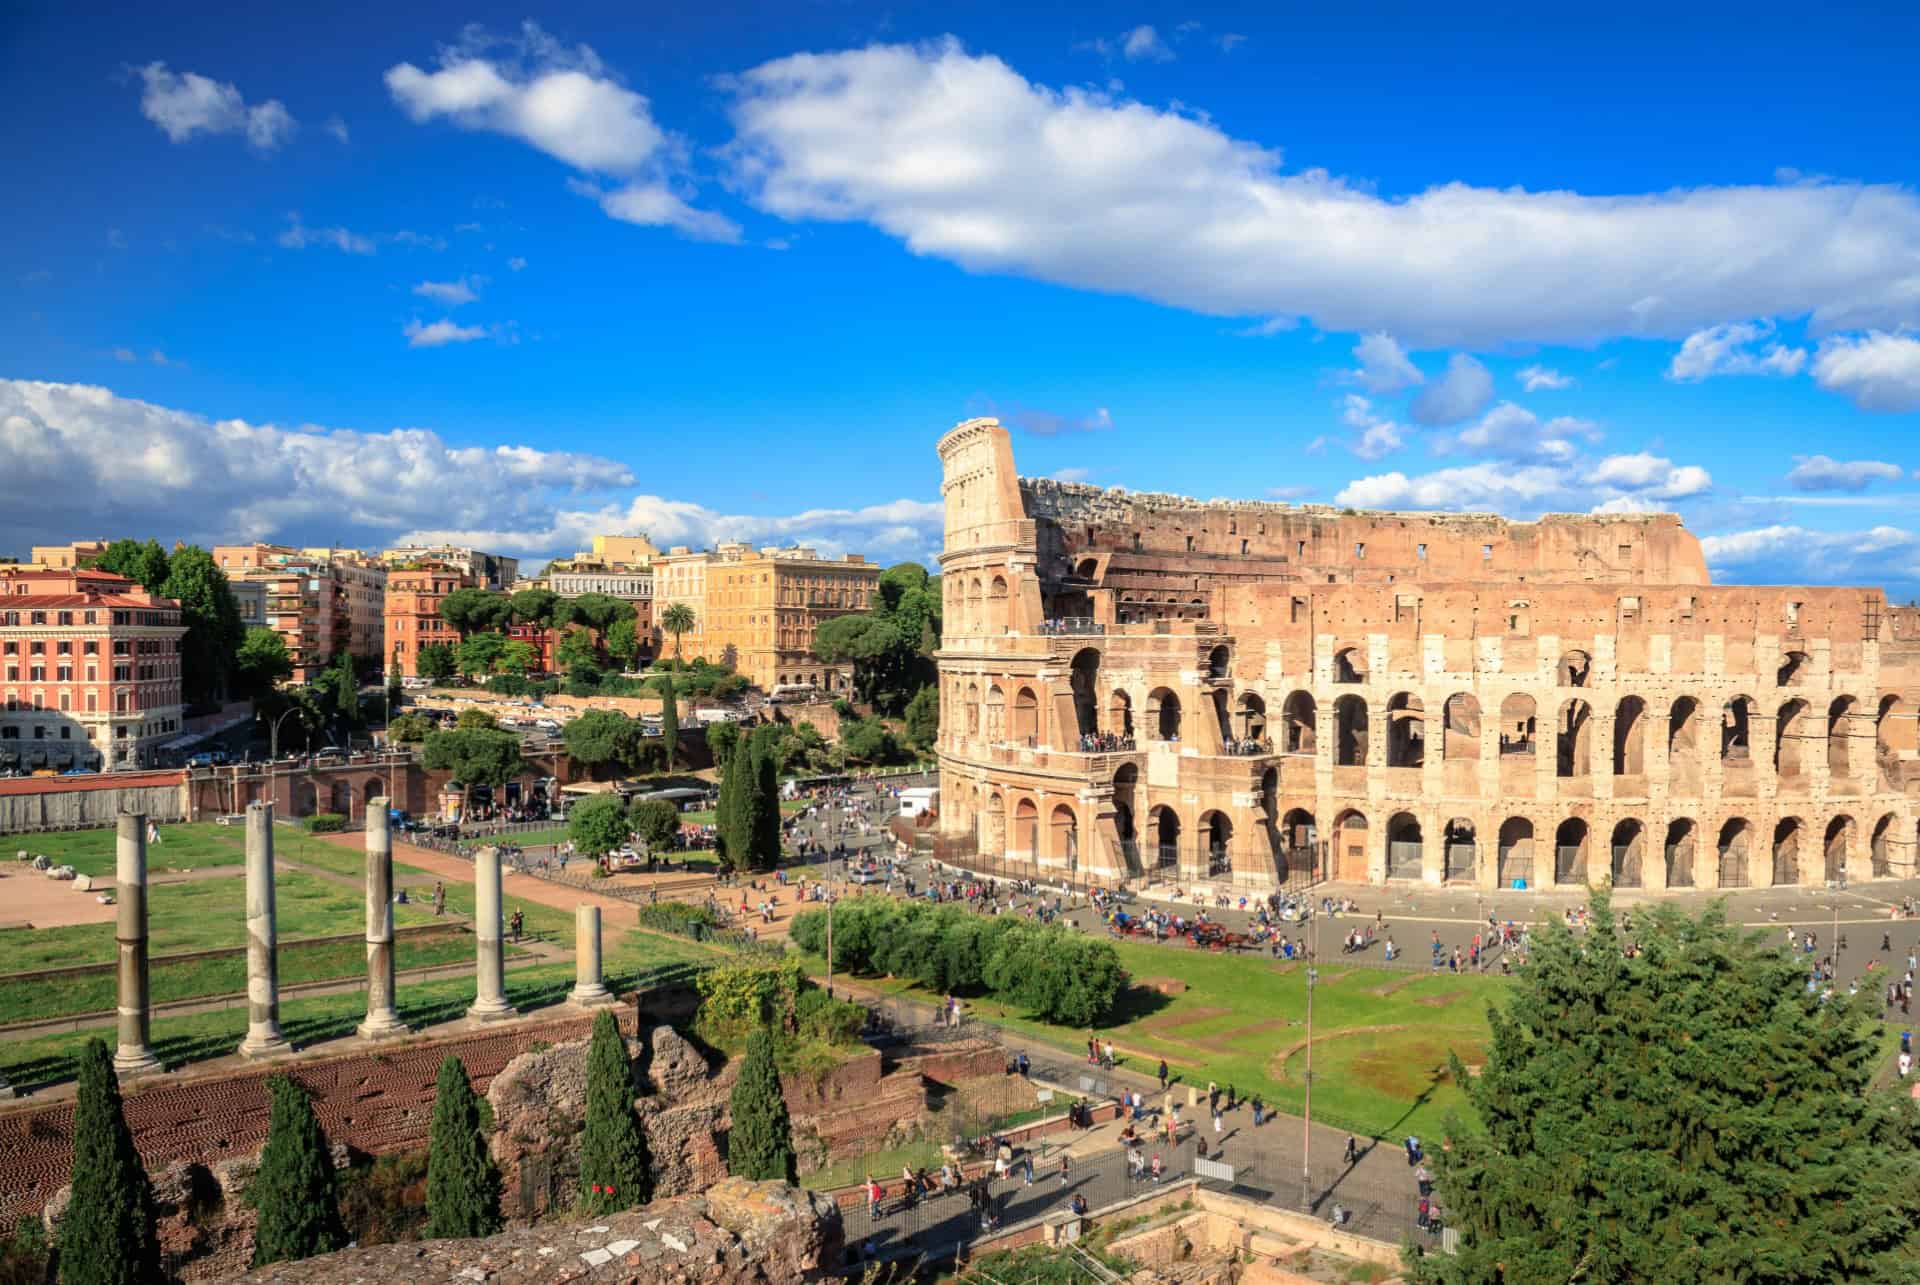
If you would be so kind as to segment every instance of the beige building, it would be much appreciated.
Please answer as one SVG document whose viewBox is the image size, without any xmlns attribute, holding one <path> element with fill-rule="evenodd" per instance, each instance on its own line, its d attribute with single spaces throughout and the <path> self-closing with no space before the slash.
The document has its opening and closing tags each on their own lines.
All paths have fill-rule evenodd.
<svg viewBox="0 0 1920 1285">
<path fill-rule="evenodd" d="M 384 617 L 387 568 L 360 550 L 329 548 L 301 548 L 257 543 L 214 547 L 212 556 L 239 592 L 244 584 L 264 586 L 264 624 L 280 633 L 294 662 L 293 681 L 302 683 L 316 677 L 335 653 L 345 650 L 361 658 L 378 659 L 384 655 Z"/>
<path fill-rule="evenodd" d="M 1674 515 L 1548 516 L 1529 524 L 1476 515 L 1385 513 L 1130 493 L 1016 476 L 1008 432 L 987 418 L 963 423 L 939 441 L 946 512 L 940 744 L 943 836 L 954 850 L 1023 867 L 1111 879 L 1150 877 L 1260 889 L 1317 878 L 1509 888 L 1600 883 L 1652 889 L 1824 884 L 1915 874 L 1920 611 L 1890 608 L 1877 588 L 1714 586 L 1695 538 Z"/>
<path fill-rule="evenodd" d="M 518 559 L 489 553 L 477 549 L 446 545 L 414 545 L 389 548 L 381 553 L 378 560 L 388 568 L 415 565 L 438 564 L 457 570 L 473 582 L 473 586 L 498 591 L 508 591 L 518 578 Z"/>
<path fill-rule="evenodd" d="M 20 569 L 39 570 L 75 570 L 84 559 L 96 558 L 106 550 L 111 541 L 95 539 L 75 541 L 64 545 L 32 546 L 30 562 Z"/>
<path fill-rule="evenodd" d="M 681 639 L 682 655 L 729 662 L 753 684 L 769 691 L 782 687 L 811 687 L 826 692 L 847 692 L 852 686 L 851 666 L 825 664 L 812 653 L 814 630 L 821 621 L 870 608 L 882 568 L 857 554 L 828 560 L 809 547 L 754 549 L 743 543 L 723 543 L 710 552 L 677 547 L 654 558 L 654 620 L 657 633 L 668 607 L 683 603 L 693 611 L 695 628 Z M 670 634 L 662 634 L 662 653 L 671 656 L 674 642 Z"/>
</svg>

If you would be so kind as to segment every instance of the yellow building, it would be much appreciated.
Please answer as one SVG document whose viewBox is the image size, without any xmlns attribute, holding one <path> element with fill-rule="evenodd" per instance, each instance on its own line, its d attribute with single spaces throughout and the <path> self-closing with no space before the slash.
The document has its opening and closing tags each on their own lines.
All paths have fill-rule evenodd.
<svg viewBox="0 0 1920 1285">
<path fill-rule="evenodd" d="M 66 545 L 32 546 L 30 561 L 22 569 L 69 570 L 77 569 L 83 560 L 98 557 L 108 546 L 109 540 L 79 540 Z"/>
</svg>

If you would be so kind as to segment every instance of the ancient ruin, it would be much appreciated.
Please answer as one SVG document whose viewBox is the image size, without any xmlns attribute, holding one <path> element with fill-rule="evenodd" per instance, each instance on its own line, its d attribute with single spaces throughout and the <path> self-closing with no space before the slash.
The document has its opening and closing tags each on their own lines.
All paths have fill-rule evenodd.
<svg viewBox="0 0 1920 1285">
<path fill-rule="evenodd" d="M 1016 476 L 1008 432 L 992 419 L 973 419 L 940 439 L 945 517 L 940 830 L 944 850 L 999 867 L 1107 880 L 1135 876 L 1262 889 L 1313 878 L 1508 888 L 1601 883 L 1648 889 L 1805 885 L 1913 876 L 1915 869 L 1920 610 L 1890 608 L 1877 588 L 1714 586 L 1697 539 L 1671 514 L 1548 515 L 1533 523 L 1442 512 L 1359 512 L 1315 505 L 1188 499 Z"/>
</svg>

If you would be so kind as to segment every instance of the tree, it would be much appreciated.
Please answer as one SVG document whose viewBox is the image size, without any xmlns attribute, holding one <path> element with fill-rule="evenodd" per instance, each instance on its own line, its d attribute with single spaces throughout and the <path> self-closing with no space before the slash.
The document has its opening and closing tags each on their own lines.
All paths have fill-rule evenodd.
<svg viewBox="0 0 1920 1285">
<path fill-rule="evenodd" d="M 495 718 L 484 710 L 476 706 L 469 706 L 460 710 L 455 719 L 455 728 L 464 731 L 481 731 L 498 730 L 498 724 Z"/>
<path fill-rule="evenodd" d="M 406 712 L 393 719 L 389 727 L 389 739 L 395 743 L 408 744 L 422 743 L 435 730 L 434 723 L 420 712 Z"/>
<path fill-rule="evenodd" d="M 423 1234 L 429 1238 L 468 1238 L 490 1235 L 500 1230 L 504 1222 L 501 1212 L 502 1178 L 489 1152 L 481 1124 L 479 1102 L 472 1089 L 465 1066 L 457 1055 L 449 1052 L 439 1068 L 430 1132 L 427 1189 L 428 1220 Z"/>
<path fill-rule="evenodd" d="M 560 601 L 558 595 L 548 590 L 535 588 L 512 593 L 510 601 L 513 618 L 521 623 L 551 625 L 556 607 Z"/>
<path fill-rule="evenodd" d="M 600 654 L 591 631 L 585 628 L 569 629 L 562 635 L 555 650 L 555 664 L 557 668 L 570 674 L 597 666 Z"/>
<path fill-rule="evenodd" d="M 749 1036 L 741 1070 L 731 1096 L 731 1126 L 728 1137 L 728 1165 L 730 1175 L 755 1180 L 796 1181 L 796 1162 L 788 1110 L 783 1096 L 770 1033 L 763 1022 Z"/>
<path fill-rule="evenodd" d="M 1456 1055 L 1451 1070 L 1476 1117 L 1476 1128 L 1448 1121 L 1448 1143 L 1432 1155 L 1441 1201 L 1463 1236 L 1459 1254 L 1412 1262 L 1420 1279 L 1445 1282 L 1755 1280 L 1788 1282 L 1913 1280 L 1920 1253 L 1908 1213 L 1920 1199 L 1920 1131 L 1911 1101 L 1871 1088 L 1883 1041 L 1866 1003 L 1809 994 L 1804 964 L 1728 920 L 1719 905 L 1694 918 L 1674 906 L 1635 912 L 1636 953 L 1629 959 L 1605 890 L 1594 894 L 1590 930 L 1577 939 L 1554 919 L 1543 928 L 1503 1011 L 1493 1010 L 1485 1068 L 1471 1076 Z"/>
<path fill-rule="evenodd" d="M 96 569 L 123 576 L 156 594 L 171 573 L 168 555 L 154 539 L 141 542 L 130 539 L 112 541 L 91 564 Z"/>
<path fill-rule="evenodd" d="M 660 626 L 674 637 L 676 660 L 681 656 L 681 641 L 683 635 L 693 631 L 696 625 L 695 614 L 687 603 L 673 603 L 665 609 L 660 618 Z"/>
<path fill-rule="evenodd" d="M 680 813 L 673 803 L 664 799 L 649 799 L 635 802 L 628 810 L 628 823 L 632 829 L 647 844 L 649 852 L 672 851 L 680 830 Z"/>
<path fill-rule="evenodd" d="M 458 648 L 459 667 L 464 676 L 492 673 L 502 658 L 508 643 L 504 635 L 496 632 L 476 632 L 464 638 Z"/>
<path fill-rule="evenodd" d="M 775 748 L 769 746 L 754 755 L 755 777 L 752 843 L 752 864 L 754 869 L 765 871 L 776 869 L 781 855 L 781 816 L 778 804 L 779 788 Z"/>
<path fill-rule="evenodd" d="M 219 701 L 229 689 L 234 662 L 245 633 L 239 610 L 225 574 L 216 566 L 210 554 L 196 546 L 181 546 L 173 553 L 168 574 L 158 595 L 180 601 L 187 631 L 180 641 L 182 689 L 188 705 L 205 707 Z"/>
<path fill-rule="evenodd" d="M 291 676 L 293 665 L 283 638 L 277 631 L 255 625 L 246 629 L 235 658 L 236 677 L 238 689 L 248 695 L 257 698 Z"/>
<path fill-rule="evenodd" d="M 849 762 L 868 764 L 884 764 L 899 758 L 899 747 L 893 733 L 878 718 L 857 719 L 842 724 L 840 747 Z"/>
<path fill-rule="evenodd" d="M 666 751 L 668 771 L 672 770 L 676 759 L 679 733 L 677 697 L 673 680 L 670 675 L 663 675 L 656 684 L 661 696 L 662 708 L 662 741 Z"/>
<path fill-rule="evenodd" d="M 322 702 L 330 717 L 349 730 L 361 725 L 362 717 L 358 677 L 353 658 L 350 653 L 343 651 L 335 654 L 315 686 L 320 689 Z"/>
<path fill-rule="evenodd" d="M 348 1239 L 339 1214 L 330 1149 L 304 1089 L 289 1077 L 275 1074 L 266 1081 L 271 1101 L 268 1134 L 260 1165 L 247 1194 L 258 1215 L 252 1267 L 307 1258 L 344 1247 Z"/>
<path fill-rule="evenodd" d="M 473 633 L 500 628 L 512 615 L 512 604 L 506 596 L 475 587 L 463 587 L 452 591 L 443 598 L 439 607 L 439 615 L 458 632 L 464 642 Z"/>
<path fill-rule="evenodd" d="M 538 669 L 540 664 L 540 652 L 538 648 L 525 640 L 513 639 L 506 643 L 495 663 L 496 670 L 503 673 L 524 675 Z"/>
<path fill-rule="evenodd" d="M 939 704 L 937 687 L 931 684 L 921 688 L 906 708 L 904 719 L 907 740 L 915 749 L 923 752 L 931 748 L 937 739 L 939 727 Z"/>
<path fill-rule="evenodd" d="M 431 733 L 424 743 L 420 761 L 430 770 L 448 772 L 467 789 L 481 783 L 498 789 L 517 776 L 525 766 L 520 754 L 520 739 L 512 733 L 485 729 L 456 730 Z"/>
<path fill-rule="evenodd" d="M 568 816 L 568 836 L 580 854 L 597 858 L 625 844 L 630 830 L 625 804 L 617 794 L 608 793 L 591 797 L 571 806 Z"/>
<path fill-rule="evenodd" d="M 443 682 L 453 677 L 458 670 L 458 659 L 454 648 L 450 644 L 433 643 L 420 646 L 416 659 L 416 673 L 434 683 Z"/>
<path fill-rule="evenodd" d="M 562 739 L 569 757 L 591 769 L 608 765 L 625 766 L 636 760 L 638 743 L 643 739 L 640 723 L 617 711 L 602 709 L 589 709 L 563 726 Z"/>
<path fill-rule="evenodd" d="M 640 654 L 640 639 L 636 620 L 631 617 L 616 620 L 609 626 L 604 636 L 605 649 L 611 658 L 617 661 L 626 669 L 634 669 Z"/>
<path fill-rule="evenodd" d="M 105 1042 L 95 1037 L 87 1042 L 80 1056 L 73 1133 L 72 1200 L 58 1230 L 60 1279 L 73 1285 L 134 1285 L 161 1278 L 151 1183 L 134 1146 L 124 1118 L 118 1083 Z"/>
<path fill-rule="evenodd" d="M 593 631 L 596 637 L 604 638 L 606 631 L 615 623 L 621 620 L 633 621 L 637 614 L 631 602 L 600 593 L 584 593 L 566 602 L 555 610 L 556 623 L 570 623 L 582 625 Z"/>
<path fill-rule="evenodd" d="M 708 724 L 705 730 L 705 738 L 714 763 L 718 766 L 724 766 L 730 758 L 734 745 L 740 734 L 738 725 L 729 721 Z"/>
<path fill-rule="evenodd" d="M 580 1180 L 585 1211 L 596 1215 L 644 1204 L 650 1197 L 649 1164 L 645 1140 L 634 1112 L 635 1082 L 625 1040 L 612 1013 L 604 1009 L 595 1016 L 588 1059 L 587 1108 L 581 1146 Z"/>
</svg>

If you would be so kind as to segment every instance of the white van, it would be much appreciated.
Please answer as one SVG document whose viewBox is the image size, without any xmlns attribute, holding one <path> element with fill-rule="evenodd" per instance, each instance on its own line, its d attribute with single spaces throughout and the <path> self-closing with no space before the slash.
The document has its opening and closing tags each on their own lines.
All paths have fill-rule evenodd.
<svg viewBox="0 0 1920 1285">
<path fill-rule="evenodd" d="M 929 812 L 938 812 L 940 791 L 938 787 L 916 787 L 901 791 L 900 798 L 900 816 L 911 818 Z"/>
</svg>

